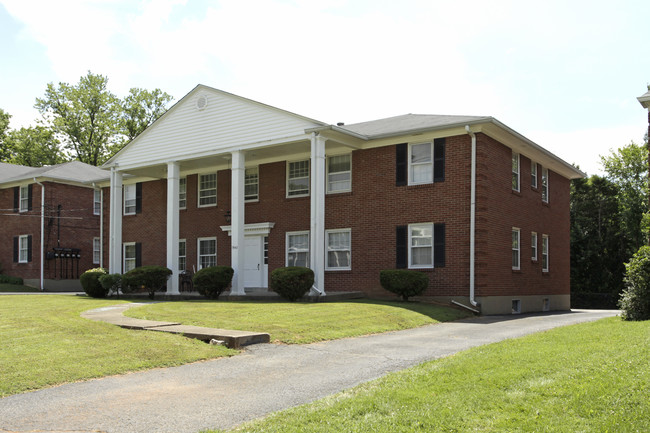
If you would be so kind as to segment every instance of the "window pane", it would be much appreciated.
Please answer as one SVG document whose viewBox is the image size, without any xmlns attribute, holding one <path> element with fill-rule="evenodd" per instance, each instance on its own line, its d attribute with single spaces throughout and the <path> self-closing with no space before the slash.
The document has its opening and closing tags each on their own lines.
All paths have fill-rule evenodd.
<svg viewBox="0 0 650 433">
<path fill-rule="evenodd" d="M 432 179 L 433 171 L 433 167 L 429 163 L 425 165 L 417 165 L 412 167 L 412 182 L 417 183 L 430 182 Z"/>
<path fill-rule="evenodd" d="M 350 268 L 350 251 L 328 251 L 328 267 L 333 268 Z"/>
<path fill-rule="evenodd" d="M 179 208 L 186 208 L 186 178 L 182 178 L 180 179 L 179 180 Z"/>
<path fill-rule="evenodd" d="M 351 161 L 350 155 L 340 155 L 338 156 L 333 156 L 329 158 L 329 173 L 333 173 L 340 172 L 350 171 Z"/>
<path fill-rule="evenodd" d="M 256 166 L 255 168 L 245 169 L 245 200 L 258 200 L 259 178 L 258 169 Z"/>
<path fill-rule="evenodd" d="M 201 175 L 200 178 L 199 201 L 199 205 L 204 206 L 209 205 L 216 204 L 217 200 L 217 194 L 216 190 L 217 184 L 217 178 L 216 174 L 210 174 L 206 175 Z"/>
<path fill-rule="evenodd" d="M 328 158 L 328 192 L 347 191 L 351 189 L 351 155 L 340 155 Z"/>
<path fill-rule="evenodd" d="M 416 248 L 412 248 L 412 265 L 416 266 L 431 265 L 433 264 L 432 259 L 432 247 L 418 247 Z"/>
<path fill-rule="evenodd" d="M 299 195 L 304 195 L 309 193 L 309 160 L 293 162 L 289 162 L 288 187 L 288 196 Z"/>
<path fill-rule="evenodd" d="M 432 162 L 431 149 L 431 143 L 425 143 L 423 144 L 413 145 L 411 148 L 411 163 L 415 164 L 419 163 Z"/>
</svg>

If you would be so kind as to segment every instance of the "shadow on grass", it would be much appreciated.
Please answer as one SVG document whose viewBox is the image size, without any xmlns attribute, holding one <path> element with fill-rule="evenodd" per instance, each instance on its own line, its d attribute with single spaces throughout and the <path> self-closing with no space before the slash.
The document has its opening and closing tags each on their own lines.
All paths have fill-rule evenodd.
<svg viewBox="0 0 650 433">
<path fill-rule="evenodd" d="M 340 301 L 342 303 L 355 303 L 360 304 L 383 305 L 405 309 L 420 314 L 424 315 L 436 321 L 443 322 L 459 320 L 473 317 L 472 313 L 461 310 L 451 306 L 446 306 L 437 304 L 425 303 L 415 301 L 389 300 L 365 299 L 354 299 L 356 300 Z"/>
</svg>

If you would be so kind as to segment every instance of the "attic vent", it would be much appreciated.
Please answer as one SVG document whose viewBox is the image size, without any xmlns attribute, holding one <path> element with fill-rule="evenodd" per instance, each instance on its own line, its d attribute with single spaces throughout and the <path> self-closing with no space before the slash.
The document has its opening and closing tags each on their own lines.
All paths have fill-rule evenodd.
<svg viewBox="0 0 650 433">
<path fill-rule="evenodd" d="M 208 104 L 208 100 L 206 95 L 203 95 L 199 96 L 196 102 L 196 107 L 198 110 L 202 110 L 206 108 Z"/>
</svg>

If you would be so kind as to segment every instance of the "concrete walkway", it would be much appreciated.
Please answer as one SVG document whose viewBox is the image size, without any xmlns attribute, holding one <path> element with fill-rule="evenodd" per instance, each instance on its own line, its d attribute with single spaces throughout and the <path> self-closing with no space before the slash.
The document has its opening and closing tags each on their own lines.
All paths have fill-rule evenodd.
<svg viewBox="0 0 650 433">
<path fill-rule="evenodd" d="M 371 336 L 298 346 L 262 344 L 250 346 L 240 355 L 229 358 L 69 384 L 0 399 L 0 432 L 94 432 L 127 433 L 157 432 L 194 433 L 206 428 L 228 428 L 282 409 L 309 402 L 392 372 L 473 347 L 563 326 L 617 315 L 617 311 L 580 310 L 562 313 L 514 316 L 488 316 Z"/>
</svg>

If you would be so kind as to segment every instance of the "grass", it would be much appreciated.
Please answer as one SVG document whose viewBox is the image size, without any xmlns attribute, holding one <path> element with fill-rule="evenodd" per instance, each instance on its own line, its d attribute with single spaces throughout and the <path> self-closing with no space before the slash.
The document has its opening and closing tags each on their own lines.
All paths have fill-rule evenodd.
<svg viewBox="0 0 650 433">
<path fill-rule="evenodd" d="M 358 336 L 410 328 L 467 317 L 465 312 L 435 305 L 410 302 L 387 302 L 362 300 L 358 301 L 324 303 L 254 302 L 211 302 L 199 301 L 164 303 L 156 304 L 129 310 L 125 314 L 132 317 L 152 320 L 175 321 L 185 324 L 226 329 L 243 330 L 270 333 L 272 342 L 290 344 L 300 344 Z"/>
<path fill-rule="evenodd" d="M 5 283 L 0 283 L 0 292 L 39 292 L 39 289 L 31 287 L 21 285 L 17 285 Z"/>
<path fill-rule="evenodd" d="M 126 302 L 117 300 L 100 300 L 76 296 L 2 295 L 0 301 L 0 397 L 63 383 L 151 368 L 173 366 L 196 361 L 231 355 L 238 352 L 219 346 L 212 346 L 196 340 L 165 333 L 127 330 L 106 323 L 89 321 L 80 317 L 81 312 L 92 309 Z"/>
<path fill-rule="evenodd" d="M 650 432 L 650 322 L 625 322 L 617 317 L 594 322 L 560 328 L 522 338 L 480 347 L 396 373 L 313 403 L 273 414 L 267 418 L 241 426 L 237 432 L 388 432 Z"/>
</svg>

